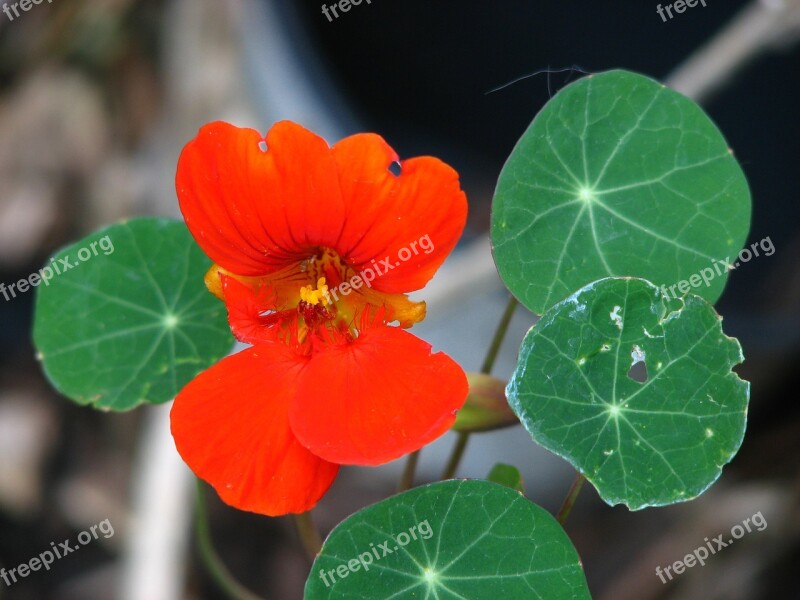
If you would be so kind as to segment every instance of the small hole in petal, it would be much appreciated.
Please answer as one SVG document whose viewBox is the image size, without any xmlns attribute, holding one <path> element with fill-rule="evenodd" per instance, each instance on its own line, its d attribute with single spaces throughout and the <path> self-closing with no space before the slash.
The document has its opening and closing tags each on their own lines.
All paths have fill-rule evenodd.
<svg viewBox="0 0 800 600">
<path fill-rule="evenodd" d="M 395 161 L 396 162 L 392 162 L 389 166 L 388 169 L 395 177 L 399 177 L 402 173 L 402 168 L 400 163 Z"/>
<path fill-rule="evenodd" d="M 260 151 L 266 153 L 268 149 L 268 147 L 266 141 L 262 140 L 258 143 L 258 146 L 260 150 Z"/>
</svg>

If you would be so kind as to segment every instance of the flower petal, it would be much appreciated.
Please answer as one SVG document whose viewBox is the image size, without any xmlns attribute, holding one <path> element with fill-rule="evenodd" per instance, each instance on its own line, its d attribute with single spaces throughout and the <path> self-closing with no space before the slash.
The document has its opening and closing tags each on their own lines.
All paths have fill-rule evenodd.
<svg viewBox="0 0 800 600">
<path fill-rule="evenodd" d="M 216 295 L 221 295 L 227 308 L 230 327 L 236 339 L 244 343 L 257 345 L 261 343 L 281 340 L 285 342 L 297 338 L 298 313 L 296 307 L 298 300 L 300 287 L 304 281 L 285 272 L 279 272 L 285 277 L 243 278 L 229 275 L 214 264 L 206 275 L 207 287 Z"/>
<path fill-rule="evenodd" d="M 231 273 L 244 276 L 266 275 L 313 254 L 318 246 L 331 246 L 339 236 L 344 216 L 344 207 L 337 180 L 336 167 L 329 147 L 323 139 L 295 123 L 284 121 L 274 125 L 265 138 L 256 130 L 239 128 L 223 122 L 214 122 L 203 127 L 196 138 L 185 147 L 178 162 L 176 185 L 181 210 L 195 239 L 212 260 Z"/>
<path fill-rule="evenodd" d="M 265 315 L 261 314 L 274 307 L 273 295 L 267 289 L 261 288 L 255 291 L 235 278 L 224 274 L 220 276 L 231 330 L 236 339 L 243 343 L 254 344 L 277 341 L 281 332 L 279 328 L 281 317 L 279 313 Z"/>
<path fill-rule="evenodd" d="M 287 345 L 273 343 L 251 348 L 229 357 L 202 373 L 185 387 L 176 398 L 171 413 L 171 429 L 177 448 L 184 460 L 197 475 L 212 485 L 225 502 L 239 509 L 275 516 L 290 513 L 300 513 L 312 508 L 325 493 L 335 478 L 339 467 L 312 454 L 297 441 L 289 426 L 288 409 L 298 375 L 303 369 L 306 359 L 297 356 Z"/>
<path fill-rule="evenodd" d="M 342 140 L 333 147 L 339 175 L 339 181 L 347 211 L 341 236 L 335 248 L 357 272 L 376 267 L 381 271 L 372 284 L 375 290 L 390 293 L 410 292 L 424 287 L 454 247 L 464 228 L 467 214 L 466 196 L 460 188 L 458 172 L 434 157 L 419 157 L 401 162 L 400 176 L 393 175 L 388 167 L 399 158 L 381 137 L 374 134 L 358 134 Z"/>
<path fill-rule="evenodd" d="M 433 354 L 428 343 L 398 328 L 380 325 L 363 330 L 355 341 L 317 347 L 299 378 L 296 396 L 289 409 L 291 427 L 301 443 L 317 456 L 338 464 L 376 465 L 391 461 L 420 448 L 445 433 L 455 420 L 455 414 L 465 401 L 468 391 L 466 376 L 457 363 L 442 352 Z"/>
<path fill-rule="evenodd" d="M 404 160 L 400 176 L 393 175 L 388 167 L 399 158 L 380 136 L 365 133 L 348 137 L 330 148 L 323 139 L 293 122 L 283 121 L 274 125 L 265 138 L 259 132 L 218 122 L 206 125 L 184 149 L 179 160 L 176 183 L 181 210 L 196 241 L 213 260 L 228 272 L 241 276 L 264 276 L 313 255 L 321 248 L 334 248 L 356 272 L 371 268 L 379 273 L 372 285 L 376 290 L 389 293 L 409 292 L 423 287 L 456 244 L 466 222 L 467 204 L 456 171 L 432 156 Z"/>
</svg>

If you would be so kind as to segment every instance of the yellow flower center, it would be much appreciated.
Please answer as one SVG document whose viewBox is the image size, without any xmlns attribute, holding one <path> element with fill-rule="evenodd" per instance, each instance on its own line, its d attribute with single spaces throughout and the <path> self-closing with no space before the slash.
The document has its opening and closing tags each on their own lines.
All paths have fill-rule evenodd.
<svg viewBox="0 0 800 600">
<path fill-rule="evenodd" d="M 303 340 L 310 329 L 329 328 L 341 331 L 349 330 L 355 338 L 363 315 L 385 308 L 384 318 L 386 323 L 397 323 L 400 327 L 408 328 L 425 318 L 425 303 L 412 301 L 405 294 L 381 292 L 373 289 L 373 282 L 383 275 L 374 264 L 366 266 L 361 270 L 346 264 L 335 250 L 328 248 L 321 248 L 302 261 L 288 263 L 286 267 L 269 275 L 258 277 L 237 276 L 214 264 L 205 276 L 207 288 L 221 300 L 225 299 L 220 273 L 235 278 L 259 297 L 259 317 L 281 314 L 284 325 L 291 323 L 292 315 L 300 326 L 297 332 Z"/>
<path fill-rule="evenodd" d="M 317 305 L 321 303 L 324 306 L 328 306 L 331 302 L 329 292 L 329 288 L 326 284 L 326 278 L 321 276 L 318 280 L 315 288 L 311 285 L 304 286 L 300 290 L 300 300 L 312 305 Z"/>
</svg>

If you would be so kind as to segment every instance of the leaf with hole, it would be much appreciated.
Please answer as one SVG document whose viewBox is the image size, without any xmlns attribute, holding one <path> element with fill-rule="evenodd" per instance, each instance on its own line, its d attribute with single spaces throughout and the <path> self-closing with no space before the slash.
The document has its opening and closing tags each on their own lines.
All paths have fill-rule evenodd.
<svg viewBox="0 0 800 600">
<path fill-rule="evenodd" d="M 549 310 L 524 338 L 517 367 L 507 389 L 509 403 L 536 442 L 572 463 L 596 488 L 607 504 L 623 503 L 633 509 L 670 504 L 691 499 L 701 494 L 720 476 L 721 470 L 736 454 L 744 435 L 750 386 L 731 370 L 744 360 L 739 343 L 723 334 L 720 318 L 709 303 L 694 294 L 681 299 L 667 298 L 651 283 L 637 278 L 608 278 L 590 284 Z M 633 364 L 642 364 L 644 369 L 631 373 Z"/>
<path fill-rule="evenodd" d="M 313 566 L 305 590 L 304 600 L 383 600 L 406 598 L 493 600 L 518 600 L 568 598 L 578 600 L 590 598 L 578 555 L 563 529 L 550 514 L 511 489 L 490 482 L 449 480 L 414 489 L 364 509 L 346 519 L 331 532 Z"/>
<path fill-rule="evenodd" d="M 747 181 L 721 133 L 700 107 L 687 98 L 644 76 L 622 71 L 612 71 L 584 78 L 564 88 L 542 109 L 518 143 L 501 172 L 494 199 L 491 232 L 495 262 L 506 287 L 528 308 L 539 314 L 584 285 L 606 276 L 637 276 L 660 285 L 672 285 L 733 256 L 741 249 L 749 228 L 751 204 Z M 721 296 L 728 274 L 723 270 L 693 291 L 713 303 Z"/>
<path fill-rule="evenodd" d="M 183 222 L 164 219 L 144 218 L 118 224 L 98 232 L 58 252 L 48 265 L 54 275 L 47 283 L 39 286 L 35 308 L 34 341 L 47 376 L 55 388 L 79 404 L 114 410 L 128 410 L 142 403 L 160 403 L 171 399 L 194 376 L 227 354 L 234 344 L 227 323 L 224 305 L 207 291 L 202 278 L 211 263 L 194 242 Z"/>
</svg>

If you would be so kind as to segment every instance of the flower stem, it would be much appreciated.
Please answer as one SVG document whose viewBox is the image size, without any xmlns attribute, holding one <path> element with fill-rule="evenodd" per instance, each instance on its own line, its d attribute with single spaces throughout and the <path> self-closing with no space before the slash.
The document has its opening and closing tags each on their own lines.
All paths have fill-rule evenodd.
<svg viewBox="0 0 800 600">
<path fill-rule="evenodd" d="M 458 432 L 457 440 L 447 464 L 442 474 L 441 479 L 444 480 L 453 478 L 465 451 L 470 435 L 468 432 Z"/>
<path fill-rule="evenodd" d="M 198 545 L 201 558 L 210 576 L 222 591 L 232 600 L 262 600 L 262 598 L 254 594 L 237 581 L 231 574 L 218 555 L 213 546 L 205 502 L 202 482 L 198 479 L 196 483 L 196 532 Z"/>
<path fill-rule="evenodd" d="M 491 344 L 488 350 L 480 372 L 484 374 L 490 374 L 492 370 L 508 329 L 514 313 L 518 305 L 517 299 L 513 296 L 511 296 L 496 330 Z"/>
<path fill-rule="evenodd" d="M 491 373 L 515 311 L 518 305 L 517 299 L 513 296 L 511 296 L 502 316 L 489 347 L 480 372 L 487 375 Z M 441 477 L 442 480 L 451 479 L 455 474 L 466 449 L 470 436 L 469 432 L 459 432 L 457 440 L 450 457 Z"/>
<path fill-rule="evenodd" d="M 322 539 L 314 523 L 311 514 L 311 510 L 300 514 L 293 515 L 295 526 L 306 554 L 312 562 L 321 550 L 322 546 Z"/>
<path fill-rule="evenodd" d="M 578 472 L 568 492 L 556 517 L 559 523 L 563 526 L 569 517 L 586 480 L 584 476 Z"/>
<path fill-rule="evenodd" d="M 417 450 L 409 454 L 405 466 L 398 488 L 398 492 L 403 492 L 408 490 L 412 487 L 421 450 Z"/>
</svg>

